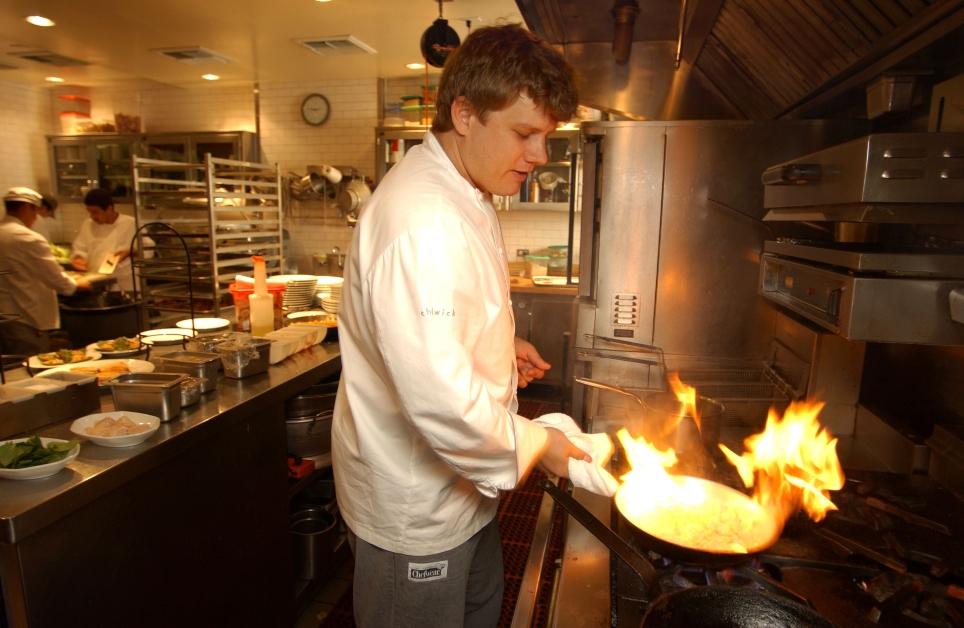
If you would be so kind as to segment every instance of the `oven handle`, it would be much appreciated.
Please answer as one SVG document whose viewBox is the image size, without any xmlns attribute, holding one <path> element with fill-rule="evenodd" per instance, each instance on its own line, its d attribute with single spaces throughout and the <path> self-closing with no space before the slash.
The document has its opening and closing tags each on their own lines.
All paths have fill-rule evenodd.
<svg viewBox="0 0 964 628">
<path fill-rule="evenodd" d="M 761 180 L 764 185 L 800 185 L 818 182 L 822 176 L 822 166 L 819 164 L 782 164 L 765 169 L 761 176 Z"/>
<path fill-rule="evenodd" d="M 558 487 L 553 483 L 543 479 L 540 484 L 544 491 L 589 532 L 600 541 L 629 567 L 641 580 L 650 599 L 642 601 L 648 602 L 657 597 L 660 592 L 658 576 L 652 564 L 568 493 Z"/>
</svg>

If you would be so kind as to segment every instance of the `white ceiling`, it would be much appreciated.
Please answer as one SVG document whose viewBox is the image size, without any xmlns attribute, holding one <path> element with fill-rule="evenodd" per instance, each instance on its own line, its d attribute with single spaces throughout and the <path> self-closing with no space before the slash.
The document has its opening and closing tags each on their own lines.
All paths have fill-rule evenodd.
<svg viewBox="0 0 964 628">
<path fill-rule="evenodd" d="M 262 82 L 411 76 L 424 72 L 405 69 L 405 63 L 422 61 L 419 46 L 421 34 L 438 16 L 438 1 L 434 0 L 222 0 L 8 0 L 0 8 L 0 66 L 15 66 L 11 69 L 0 69 L 0 80 L 43 85 L 45 76 L 56 75 L 75 85 L 103 86 L 144 85 L 151 82 L 184 87 L 206 83 L 200 75 L 211 72 L 222 77 L 221 83 L 240 84 Z M 472 27 L 522 21 L 514 0 L 444 0 L 443 15 L 463 39 L 468 32 L 465 19 L 471 19 Z M 295 42 L 299 39 L 350 34 L 376 50 L 377 54 L 319 56 Z M 232 59 L 230 63 L 207 62 L 194 65 L 178 62 L 151 51 L 159 48 L 201 46 Z M 60 68 L 12 56 L 11 52 L 45 50 L 89 62 L 88 66 Z M 28 24 L 23 17 L 38 13 L 56 21 L 55 27 L 43 28 Z"/>
</svg>

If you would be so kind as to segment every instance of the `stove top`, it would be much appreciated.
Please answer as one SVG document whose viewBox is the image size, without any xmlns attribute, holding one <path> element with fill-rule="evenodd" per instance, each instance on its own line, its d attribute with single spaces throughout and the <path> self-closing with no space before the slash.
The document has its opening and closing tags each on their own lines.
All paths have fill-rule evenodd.
<svg viewBox="0 0 964 628">
<path fill-rule="evenodd" d="M 830 513 L 825 521 L 815 524 L 801 514 L 789 520 L 778 542 L 765 552 L 721 568 L 675 563 L 648 550 L 641 535 L 613 509 L 611 527 L 655 566 L 663 594 L 706 585 L 723 585 L 760 590 L 808 605 L 840 628 L 882 626 L 916 627 L 964 625 L 964 547 L 957 541 L 964 528 L 964 506 L 960 499 L 928 477 L 853 471 L 847 474 L 846 488 L 832 496 L 839 509 Z M 651 601 L 640 579 L 621 561 L 612 556 L 610 566 L 612 626 L 640 626 Z"/>
</svg>

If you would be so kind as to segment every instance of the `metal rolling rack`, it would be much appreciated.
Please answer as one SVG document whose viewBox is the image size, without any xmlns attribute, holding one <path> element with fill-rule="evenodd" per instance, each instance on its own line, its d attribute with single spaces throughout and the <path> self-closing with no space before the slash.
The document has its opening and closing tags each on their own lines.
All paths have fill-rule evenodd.
<svg viewBox="0 0 964 628">
<path fill-rule="evenodd" d="M 150 324 L 156 327 L 185 316 L 191 311 L 187 267 L 190 262 L 195 316 L 226 316 L 233 307 L 228 287 L 237 273 L 252 271 L 251 255 L 263 255 L 269 270 L 283 268 L 282 222 L 283 210 L 281 181 L 278 166 L 218 158 L 208 154 L 204 163 L 188 163 L 133 157 L 135 218 L 138 227 L 151 222 L 164 222 L 177 232 L 145 231 L 154 242 L 145 246 L 146 255 L 136 263 L 145 307 L 150 314 Z M 178 236 L 184 239 L 190 252 L 186 254 Z"/>
</svg>

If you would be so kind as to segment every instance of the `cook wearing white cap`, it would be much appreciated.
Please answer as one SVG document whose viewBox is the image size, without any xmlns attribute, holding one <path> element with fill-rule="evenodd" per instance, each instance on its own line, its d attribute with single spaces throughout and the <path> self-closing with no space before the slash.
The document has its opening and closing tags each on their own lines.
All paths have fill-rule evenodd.
<svg viewBox="0 0 964 628">
<path fill-rule="evenodd" d="M 78 289 L 90 289 L 90 282 L 82 279 L 75 281 L 65 274 L 57 263 L 45 238 L 31 229 L 42 203 L 42 195 L 30 188 L 14 187 L 4 195 L 5 216 L 0 221 L 0 313 L 17 317 L 14 321 L 0 324 L 0 348 L 4 353 L 30 355 L 49 350 L 49 332 L 60 326 L 57 294 L 70 295 Z"/>
</svg>

